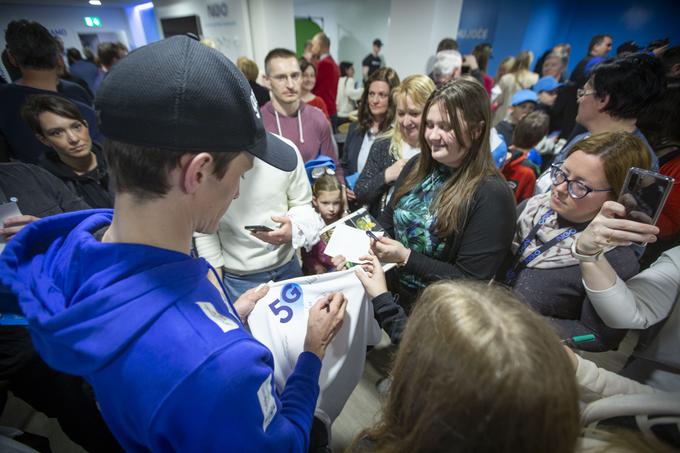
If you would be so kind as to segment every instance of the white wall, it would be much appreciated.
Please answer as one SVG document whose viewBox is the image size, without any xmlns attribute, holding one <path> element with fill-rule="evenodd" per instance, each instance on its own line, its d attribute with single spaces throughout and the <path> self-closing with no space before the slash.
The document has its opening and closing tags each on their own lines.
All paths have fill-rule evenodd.
<svg viewBox="0 0 680 453">
<path fill-rule="evenodd" d="M 380 38 L 384 45 L 383 52 L 388 66 L 392 66 L 392 61 L 388 56 L 391 43 L 388 34 L 390 19 L 390 0 L 295 0 L 295 17 L 310 17 L 318 22 L 331 41 L 331 54 L 337 62 L 346 60 L 353 62 L 356 69 L 360 75 L 361 60 L 371 51 L 373 39 Z M 316 18 L 323 17 L 323 24 Z"/>
<path fill-rule="evenodd" d="M 412 0 L 392 0 L 390 8 L 390 19 L 389 38 L 390 46 L 386 51 L 386 56 L 391 67 L 395 69 L 402 79 L 411 74 L 418 73 L 426 73 L 428 59 L 435 53 L 437 45 L 442 38 L 447 37 L 456 38 L 458 30 L 463 0 L 437 0 L 416 2 Z"/>
<path fill-rule="evenodd" d="M 264 60 L 268 52 L 273 49 L 279 47 L 295 50 L 295 32 L 293 0 L 249 0 L 250 25 L 253 47 L 253 54 L 248 56 L 257 63 L 261 72 L 264 72 Z"/>
<path fill-rule="evenodd" d="M 234 61 L 241 55 L 252 56 L 252 45 L 248 6 L 247 0 L 155 0 L 155 11 L 159 21 L 159 30 L 162 34 L 162 28 L 160 24 L 160 19 L 196 15 L 200 17 L 203 34 L 202 38 L 210 39 L 216 43 L 218 49 Z M 208 13 L 208 6 L 226 4 L 228 8 L 227 16 L 211 17 Z"/>
</svg>

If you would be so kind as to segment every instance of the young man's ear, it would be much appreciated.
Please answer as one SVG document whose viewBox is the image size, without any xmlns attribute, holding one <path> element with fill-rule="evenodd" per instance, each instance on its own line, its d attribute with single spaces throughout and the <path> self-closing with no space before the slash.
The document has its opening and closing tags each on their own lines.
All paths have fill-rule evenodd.
<svg viewBox="0 0 680 453">
<path fill-rule="evenodd" d="M 208 153 L 200 153 L 195 155 L 191 154 L 182 157 L 179 167 L 175 169 L 180 171 L 182 185 L 185 192 L 189 194 L 193 194 L 197 192 L 200 187 L 212 171 L 213 157 Z"/>
</svg>

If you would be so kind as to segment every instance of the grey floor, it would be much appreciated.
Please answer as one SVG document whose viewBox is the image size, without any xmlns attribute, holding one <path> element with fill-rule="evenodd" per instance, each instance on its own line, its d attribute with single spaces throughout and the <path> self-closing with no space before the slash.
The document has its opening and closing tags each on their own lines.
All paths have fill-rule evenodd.
<svg viewBox="0 0 680 453">
<path fill-rule="evenodd" d="M 381 406 L 381 399 L 375 384 L 386 376 L 395 348 L 389 344 L 389 340 L 384 333 L 380 344 L 368 353 L 365 370 L 362 378 L 346 404 L 342 412 L 333 425 L 331 442 L 334 453 L 343 452 L 361 430 L 372 425 L 378 417 Z M 17 398 L 11 396 L 0 418 L 0 426 L 13 426 L 30 432 L 48 437 L 53 453 L 83 453 L 84 451 L 65 436 L 54 419 L 49 419 Z M 604 368 L 614 371 L 619 370 L 634 347 L 637 336 L 629 333 L 618 351 L 596 354 L 583 353 L 586 358 L 594 361 Z"/>
</svg>

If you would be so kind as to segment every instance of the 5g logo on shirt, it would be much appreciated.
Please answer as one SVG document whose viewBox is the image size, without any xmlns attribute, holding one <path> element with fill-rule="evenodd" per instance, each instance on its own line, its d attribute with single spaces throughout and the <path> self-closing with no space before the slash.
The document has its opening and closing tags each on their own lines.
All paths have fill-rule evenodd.
<svg viewBox="0 0 680 453">
<path fill-rule="evenodd" d="M 289 306 L 284 304 L 293 304 L 302 298 L 303 292 L 300 286 L 296 283 L 288 283 L 281 290 L 279 298 L 275 299 L 269 306 L 273 314 L 277 316 L 282 313 L 284 315 L 278 319 L 280 323 L 287 323 L 293 318 L 293 309 Z"/>
</svg>

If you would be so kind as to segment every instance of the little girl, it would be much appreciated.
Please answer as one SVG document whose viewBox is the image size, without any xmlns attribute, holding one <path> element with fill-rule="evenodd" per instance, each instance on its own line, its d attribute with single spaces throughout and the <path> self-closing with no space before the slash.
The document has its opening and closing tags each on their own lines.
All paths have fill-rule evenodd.
<svg viewBox="0 0 680 453">
<path fill-rule="evenodd" d="M 316 179 L 312 187 L 313 198 L 312 203 L 320 218 L 320 223 L 328 225 L 342 218 L 344 211 L 345 203 L 342 196 L 343 188 L 335 177 L 329 174 L 325 174 Z M 305 275 L 320 274 L 335 270 L 335 266 L 332 261 L 332 258 L 324 254 L 326 243 L 320 240 L 309 252 L 303 248 L 301 252 L 302 258 L 302 268 Z"/>
</svg>

